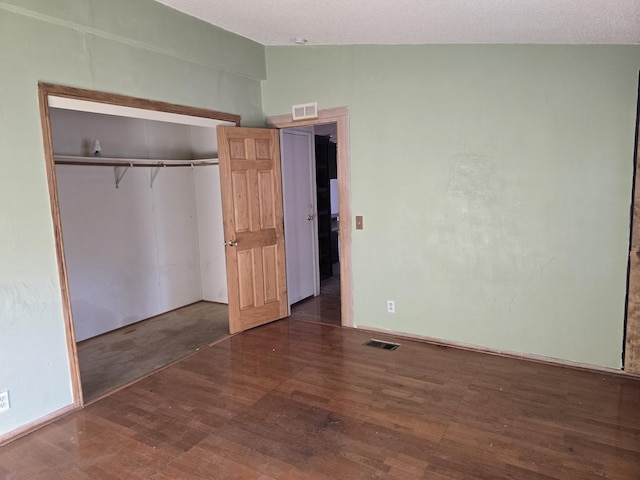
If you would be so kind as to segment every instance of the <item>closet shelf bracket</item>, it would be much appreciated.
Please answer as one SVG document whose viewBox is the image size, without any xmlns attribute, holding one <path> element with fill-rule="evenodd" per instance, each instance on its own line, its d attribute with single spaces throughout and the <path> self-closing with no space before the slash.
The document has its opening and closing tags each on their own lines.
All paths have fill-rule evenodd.
<svg viewBox="0 0 640 480">
<path fill-rule="evenodd" d="M 118 189 L 120 184 L 122 179 L 128 170 L 129 168 L 133 166 L 130 162 L 129 165 L 118 166 L 114 166 L 115 185 Z"/>
<path fill-rule="evenodd" d="M 157 166 L 153 167 L 150 172 L 150 188 L 153 188 L 153 185 L 159 173 L 160 169 L 166 166 L 164 163 L 158 163 Z"/>
</svg>

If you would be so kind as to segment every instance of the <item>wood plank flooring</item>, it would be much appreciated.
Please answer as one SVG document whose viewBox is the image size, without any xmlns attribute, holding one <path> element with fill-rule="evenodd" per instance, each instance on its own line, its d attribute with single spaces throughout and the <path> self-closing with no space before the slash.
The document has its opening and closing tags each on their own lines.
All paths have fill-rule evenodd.
<svg viewBox="0 0 640 480">
<path fill-rule="evenodd" d="M 29 435 L 0 448 L 0 478 L 17 479 L 290 479 L 301 480 L 352 479 L 638 479 L 640 475 L 640 381 L 626 377 L 561 367 L 402 340 L 399 350 L 387 351 L 361 345 L 371 337 L 394 340 L 378 334 L 291 319 L 286 319 L 229 338 Z"/>
</svg>

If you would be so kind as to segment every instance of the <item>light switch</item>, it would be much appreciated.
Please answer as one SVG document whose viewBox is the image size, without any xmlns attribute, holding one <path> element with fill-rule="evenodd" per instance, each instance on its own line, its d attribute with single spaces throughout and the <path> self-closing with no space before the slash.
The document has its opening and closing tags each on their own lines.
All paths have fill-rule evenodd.
<svg viewBox="0 0 640 480">
<path fill-rule="evenodd" d="M 356 216 L 356 229 L 359 230 L 363 230 L 363 216 Z"/>
</svg>

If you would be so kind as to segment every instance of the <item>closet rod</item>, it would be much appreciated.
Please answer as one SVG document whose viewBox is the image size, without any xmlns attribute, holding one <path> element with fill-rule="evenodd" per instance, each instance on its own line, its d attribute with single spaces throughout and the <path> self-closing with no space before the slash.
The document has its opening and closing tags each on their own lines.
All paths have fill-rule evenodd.
<svg viewBox="0 0 640 480">
<path fill-rule="evenodd" d="M 151 167 L 155 168 L 176 167 L 194 167 L 218 165 L 219 161 L 210 161 L 204 162 L 200 161 L 186 162 L 182 164 L 166 163 L 151 163 L 147 164 L 132 162 L 95 162 L 79 161 L 55 160 L 55 165 L 72 165 L 95 166 L 124 167 Z"/>
</svg>

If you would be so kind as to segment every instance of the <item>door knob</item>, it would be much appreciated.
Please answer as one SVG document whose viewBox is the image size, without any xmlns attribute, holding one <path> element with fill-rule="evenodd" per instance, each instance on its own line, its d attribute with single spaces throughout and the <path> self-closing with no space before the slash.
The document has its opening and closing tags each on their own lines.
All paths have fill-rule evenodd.
<svg viewBox="0 0 640 480">
<path fill-rule="evenodd" d="M 228 246 L 233 247 L 237 245 L 237 241 L 235 240 L 229 240 L 227 243 Z"/>
<path fill-rule="evenodd" d="M 312 221 L 314 217 L 314 215 L 308 215 L 307 218 L 308 221 Z"/>
</svg>

